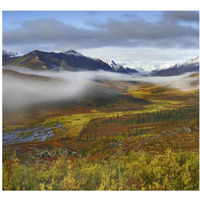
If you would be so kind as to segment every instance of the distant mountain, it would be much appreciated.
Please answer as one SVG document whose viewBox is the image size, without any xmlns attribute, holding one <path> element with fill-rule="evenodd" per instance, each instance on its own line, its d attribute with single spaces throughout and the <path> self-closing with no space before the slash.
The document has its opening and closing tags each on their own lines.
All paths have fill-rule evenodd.
<svg viewBox="0 0 200 200">
<path fill-rule="evenodd" d="M 13 59 L 14 58 L 19 56 L 19 53 L 10 51 L 3 50 L 2 52 L 2 56 L 3 62 L 4 63 L 8 61 Z"/>
<path fill-rule="evenodd" d="M 53 70 L 51 69 L 58 70 L 63 69 L 71 71 L 89 70 L 90 71 L 102 70 L 109 71 L 113 72 L 114 70 L 106 63 L 99 59 L 93 59 L 85 56 L 74 50 L 70 50 L 65 52 L 58 53 L 52 52 L 45 52 L 37 50 L 33 50 L 35 51 L 30 52 L 27 54 L 4 62 L 4 65 L 16 66 L 36 70 Z"/>
<path fill-rule="evenodd" d="M 110 66 L 115 72 L 122 73 L 130 74 L 132 73 L 136 73 L 139 72 L 134 69 L 128 68 L 129 67 L 125 68 L 121 65 L 117 64 L 112 60 L 106 60 L 106 62 L 109 66 L 110 64 Z"/>
<path fill-rule="evenodd" d="M 153 76 L 173 76 L 182 74 L 186 72 L 194 72 L 199 71 L 199 57 L 197 57 L 186 61 L 182 63 L 166 64 L 160 68 L 156 70 L 155 69 L 152 73 Z"/>
<path fill-rule="evenodd" d="M 3 57 L 16 57 L 20 55 L 16 52 L 9 51 L 3 50 Z"/>
</svg>

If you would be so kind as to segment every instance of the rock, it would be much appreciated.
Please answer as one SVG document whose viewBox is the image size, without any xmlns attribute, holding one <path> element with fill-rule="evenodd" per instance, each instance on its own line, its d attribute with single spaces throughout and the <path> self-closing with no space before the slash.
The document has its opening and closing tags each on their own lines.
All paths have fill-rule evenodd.
<svg viewBox="0 0 200 200">
<path fill-rule="evenodd" d="M 38 148 L 34 148 L 32 147 L 28 150 L 32 152 L 33 152 L 33 157 L 36 158 L 53 158 L 55 156 L 59 156 L 63 155 L 70 156 L 77 156 L 77 152 L 74 151 L 70 149 L 66 148 L 61 148 L 53 147 L 49 146 L 51 147 L 47 147 L 43 149 Z M 31 154 L 32 156 L 32 153 Z"/>
<path fill-rule="evenodd" d="M 182 130 L 185 132 L 191 132 L 191 129 L 187 127 L 182 127 Z"/>
<path fill-rule="evenodd" d="M 68 150 L 68 156 L 72 156 L 70 155 L 75 156 L 78 154 L 76 152 L 69 149 Z"/>
<path fill-rule="evenodd" d="M 119 142 L 114 142 L 110 143 L 109 148 L 113 148 L 121 145 L 121 144 L 120 140 Z"/>
<path fill-rule="evenodd" d="M 187 132 L 185 133 L 190 132 L 191 132 L 191 129 L 188 127 L 179 127 L 181 128 L 177 128 L 176 131 L 179 132 Z"/>
<path fill-rule="evenodd" d="M 53 156 L 47 151 L 43 151 L 41 154 L 41 158 L 52 158 Z"/>
<path fill-rule="evenodd" d="M 72 152 L 72 155 L 75 156 L 78 154 L 76 152 Z"/>
</svg>

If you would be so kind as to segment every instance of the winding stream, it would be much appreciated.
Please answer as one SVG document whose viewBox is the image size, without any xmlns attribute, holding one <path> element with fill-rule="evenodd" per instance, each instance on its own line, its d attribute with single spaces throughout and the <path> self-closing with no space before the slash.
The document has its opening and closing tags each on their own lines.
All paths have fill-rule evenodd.
<svg viewBox="0 0 200 200">
<path fill-rule="evenodd" d="M 10 144 L 27 142 L 34 141 L 44 141 L 50 138 L 51 137 L 55 136 L 52 129 L 56 127 L 60 128 L 61 130 L 63 125 L 58 123 L 56 126 L 46 128 L 42 125 L 38 127 L 25 128 L 21 129 L 12 130 L 8 133 L 5 131 L 3 131 L 3 144 Z M 23 134 L 23 133 L 30 132 L 30 131 L 34 133 Z"/>
</svg>

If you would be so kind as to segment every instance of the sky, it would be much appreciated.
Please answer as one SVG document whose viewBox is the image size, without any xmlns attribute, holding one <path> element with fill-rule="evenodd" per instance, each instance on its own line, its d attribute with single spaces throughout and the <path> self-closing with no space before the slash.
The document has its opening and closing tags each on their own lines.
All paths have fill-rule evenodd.
<svg viewBox="0 0 200 200">
<path fill-rule="evenodd" d="M 53 51 L 58 52 L 73 49 L 78 51 L 86 56 L 94 58 L 99 58 L 105 61 L 112 60 L 127 67 L 134 68 L 140 71 L 149 71 L 157 68 L 167 63 L 175 63 L 184 61 L 199 55 L 199 15 L 198 11 L 3 11 L 3 49 L 17 52 L 24 54 L 36 49 L 44 51 Z"/>
</svg>

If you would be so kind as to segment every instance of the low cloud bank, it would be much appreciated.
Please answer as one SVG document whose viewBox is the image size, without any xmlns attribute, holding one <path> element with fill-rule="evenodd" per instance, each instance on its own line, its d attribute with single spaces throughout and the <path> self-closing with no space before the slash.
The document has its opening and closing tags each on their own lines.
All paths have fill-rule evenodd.
<svg viewBox="0 0 200 200">
<path fill-rule="evenodd" d="M 184 89 L 188 87 L 191 83 L 198 79 L 198 76 L 191 78 L 185 78 L 189 75 L 188 73 L 180 76 L 166 77 L 157 77 L 143 76 L 139 74 L 134 74 L 132 75 L 101 71 L 82 71 L 78 72 L 60 71 L 35 71 L 22 68 L 14 67 L 3 67 L 6 69 L 10 69 L 21 74 L 20 77 L 7 72 L 3 74 L 3 105 L 5 109 L 11 109 L 22 108 L 27 106 L 36 104 L 41 103 L 58 101 L 65 100 L 71 100 L 84 97 L 88 94 L 91 84 L 96 80 L 128 81 L 151 82 L 169 86 L 175 87 L 179 89 Z M 31 75 L 37 75 L 35 76 L 29 76 Z"/>
</svg>

